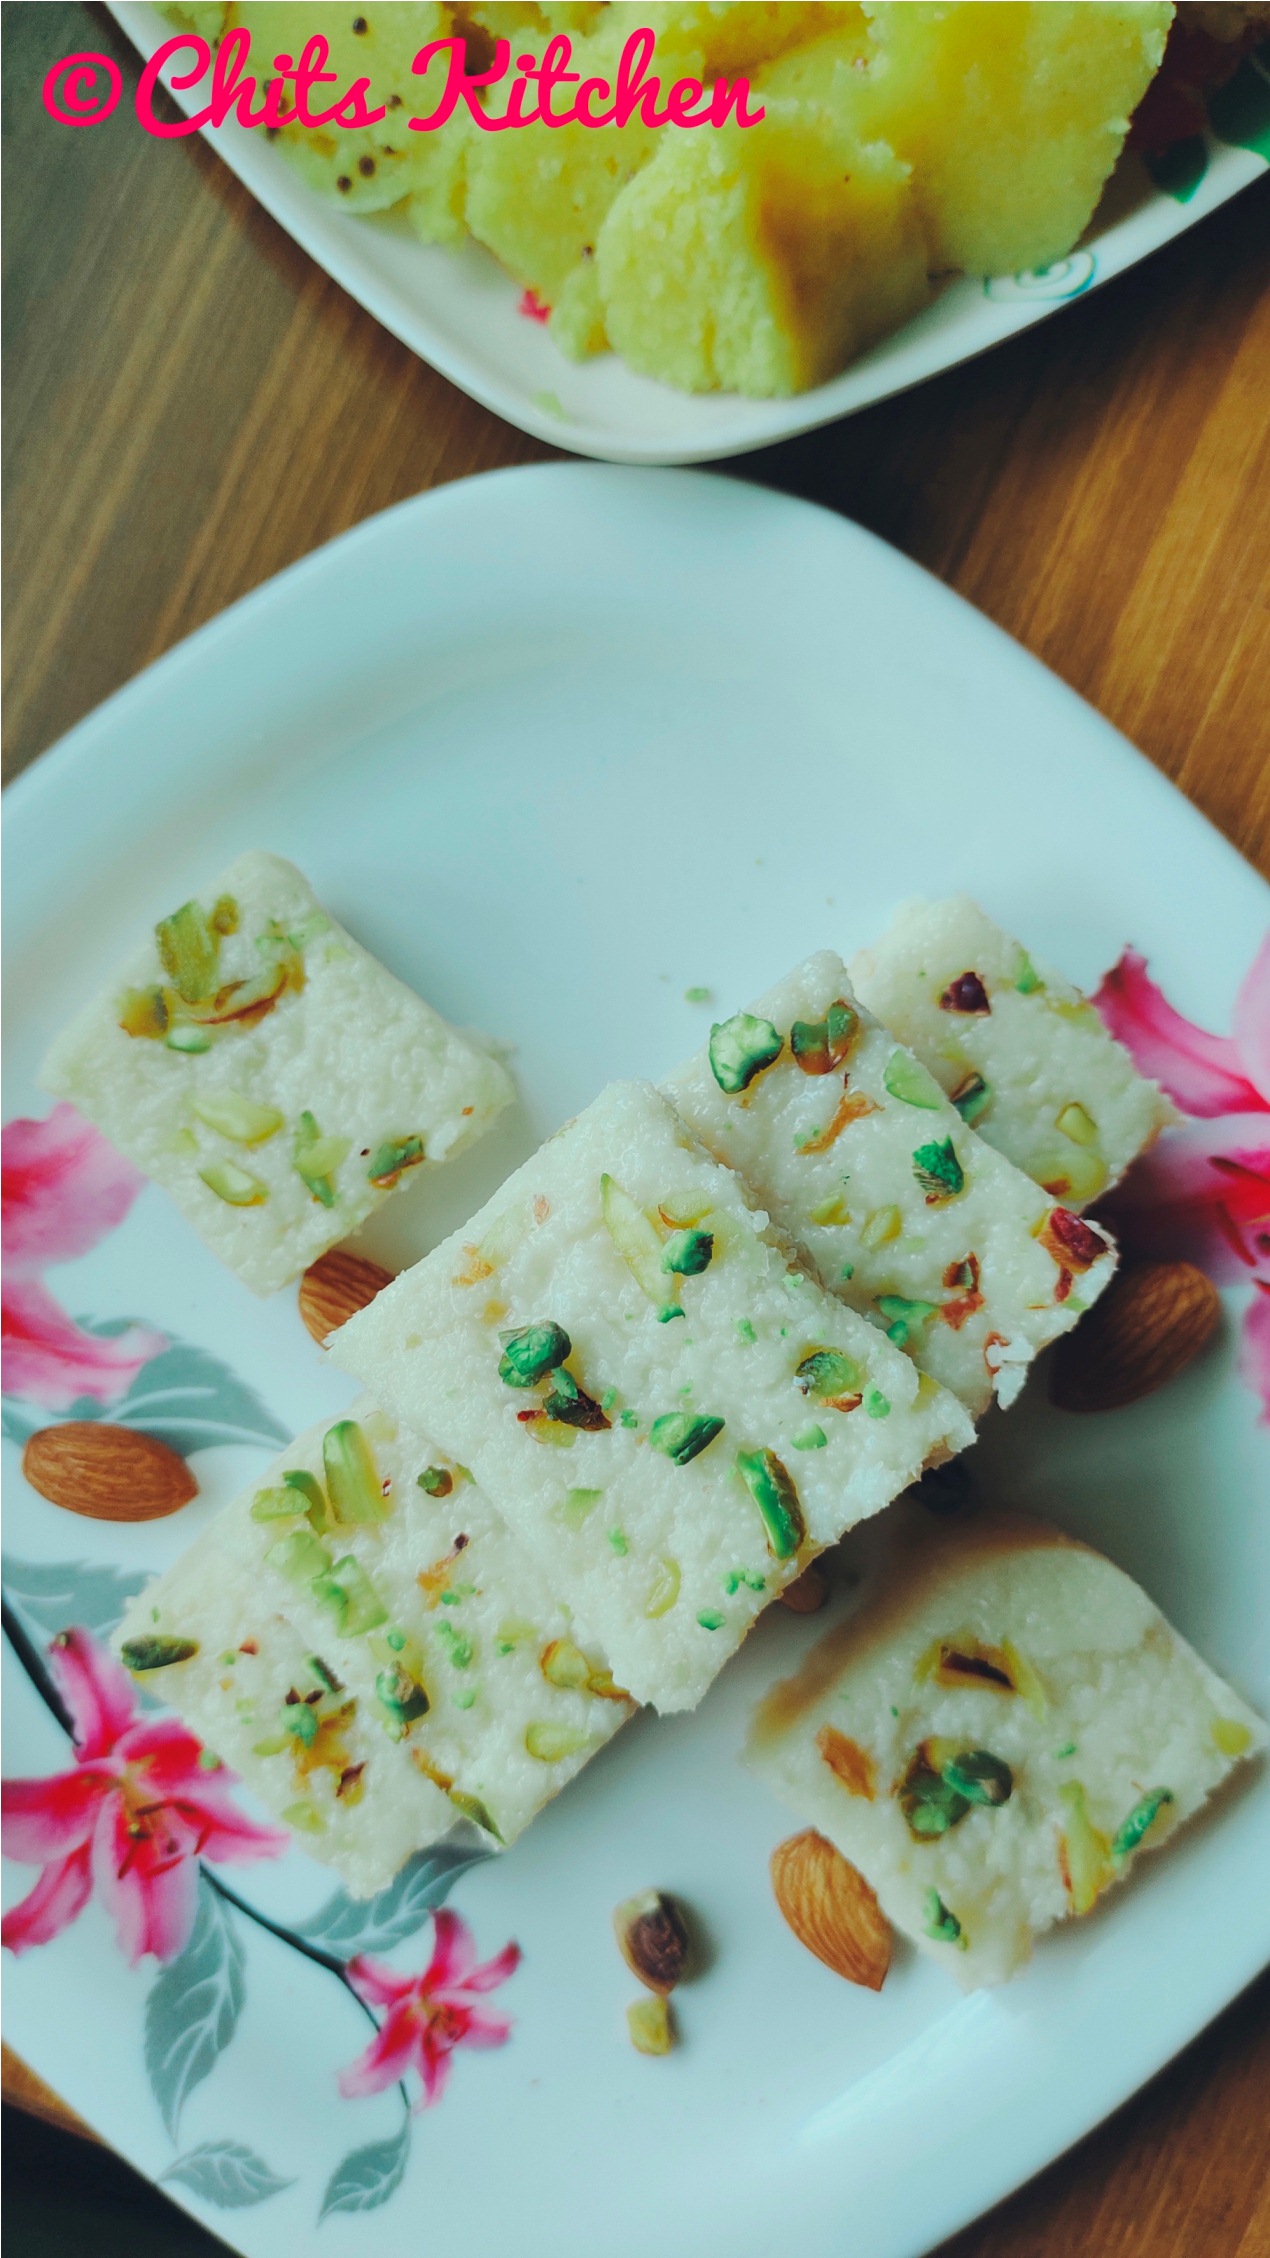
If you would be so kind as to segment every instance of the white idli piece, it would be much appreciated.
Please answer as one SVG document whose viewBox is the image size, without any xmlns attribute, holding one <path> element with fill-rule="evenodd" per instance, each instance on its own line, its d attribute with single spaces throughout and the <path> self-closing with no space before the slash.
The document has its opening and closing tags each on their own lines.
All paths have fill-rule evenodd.
<svg viewBox="0 0 1270 2258">
<path fill-rule="evenodd" d="M 463 1462 L 600 1644 L 617 1679 L 637 1699 L 669 1711 L 693 1706 L 769 1600 L 846 1527 L 883 1507 L 924 1467 L 973 1439 L 967 1415 L 883 1336 L 792 1264 L 749 1203 L 739 1179 L 707 1154 L 651 1085 L 616 1083 L 515 1173 L 470 1224 L 406 1273 L 332 1337 L 332 1353 L 401 1421 L 426 1427 L 453 1460 Z"/>
<path fill-rule="evenodd" d="M 365 1398 L 339 1421 L 325 1421 L 300 1436 L 219 1518 L 216 1538 L 331 1664 L 377 1735 L 399 1749 L 449 1802 L 446 1824 L 461 1813 L 505 1844 L 511 1842 L 633 1712 L 602 1657 L 552 1591 L 536 1560 L 485 1500 L 468 1474 Z"/>
<path fill-rule="evenodd" d="M 44 1087 L 74 1104 L 173 1199 L 210 1247 L 258 1294 L 272 1293 L 350 1233 L 416 1168 L 450 1159 L 483 1134 L 514 1093 L 504 1066 L 387 971 L 327 913 L 295 866 L 265 853 L 247 853 L 196 899 L 179 907 L 54 1044 L 41 1069 Z"/>
<path fill-rule="evenodd" d="M 220 1517 L 173 1566 L 133 1600 L 112 1643 L 141 1686 L 167 1703 L 207 1746 L 236 1772 L 269 1812 L 294 1832 L 299 1847 L 338 1872 L 354 1896 L 367 1897 L 384 1887 L 410 1854 L 449 1831 L 456 1818 L 451 1803 L 382 1730 L 330 1660 L 329 1646 L 314 1647 L 278 1609 L 277 1578 L 269 1589 L 226 1541 Z"/>
<path fill-rule="evenodd" d="M 1031 1180 L 970 1131 L 929 1072 L 858 1004 L 839 957 L 822 951 L 746 1010 L 713 1028 L 709 1047 L 663 1083 L 665 1093 L 708 1149 L 742 1174 L 779 1226 L 809 1252 L 826 1287 L 878 1324 L 978 1419 L 993 1400 L 1013 1401 L 1038 1350 L 1070 1328 L 1111 1279 L 1117 1256 L 1108 1238 L 1054 1204 Z"/>
<path fill-rule="evenodd" d="M 795 1812 L 835 1843 L 874 1889 L 886 1916 L 968 1988 L 1004 1980 L 1029 1958 L 1034 1939 L 1054 1923 L 1087 1912 L 1145 1849 L 1156 1849 L 1200 1807 L 1238 1761 L 1266 1745 L 1265 1725 L 1171 1628 L 1144 1592 L 1105 1558 L 1041 1523 L 977 1513 L 935 1523 L 922 1505 L 905 1503 L 867 1537 L 873 1555 L 858 1610 L 815 1645 L 798 1675 L 773 1689 L 755 1717 L 748 1760 Z"/>
<path fill-rule="evenodd" d="M 1144 1078 L 1080 991 L 1048 965 L 1037 962 L 965 895 L 935 902 L 913 901 L 901 907 L 883 941 L 853 958 L 849 972 L 857 993 L 869 1010 L 921 1060 L 979 1135 L 1069 1208 L 1080 1210 L 1120 1180 L 1134 1160 L 1178 1115 L 1158 1085 Z"/>
</svg>

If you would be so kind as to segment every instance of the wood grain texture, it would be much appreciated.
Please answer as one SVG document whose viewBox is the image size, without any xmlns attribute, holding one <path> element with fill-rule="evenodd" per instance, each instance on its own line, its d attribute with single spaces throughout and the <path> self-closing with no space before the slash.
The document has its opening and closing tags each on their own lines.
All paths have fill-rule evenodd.
<svg viewBox="0 0 1270 2258">
<path fill-rule="evenodd" d="M 252 586 L 373 511 L 449 479 L 553 454 L 478 408 L 376 326 L 279 231 L 199 141 L 161 143 L 139 133 L 127 105 L 92 133 L 60 130 L 42 112 L 39 81 L 55 57 L 85 46 L 115 53 L 130 85 L 136 63 L 103 10 L 53 3 L 3 8 L 5 137 L 6 519 L 5 775 L 11 775 L 143 665 Z M 732 465 L 738 474 L 814 498 L 865 523 L 975 602 L 1123 728 L 1264 871 L 1270 860 L 1270 180 L 1134 271 L 980 360 L 837 426 Z M 1270 1983 L 1262 1982 L 1106 2126 L 946 2250 L 954 2258 L 1270 2258 Z M 30 2075 L 5 2054 L 5 2097 L 33 2107 Z"/>
</svg>

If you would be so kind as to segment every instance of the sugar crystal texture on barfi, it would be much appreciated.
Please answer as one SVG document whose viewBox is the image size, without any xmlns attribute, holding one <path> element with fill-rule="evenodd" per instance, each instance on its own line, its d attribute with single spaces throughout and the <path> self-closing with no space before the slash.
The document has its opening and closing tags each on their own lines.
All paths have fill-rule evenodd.
<svg viewBox="0 0 1270 2258">
<path fill-rule="evenodd" d="M 814 1646 L 798 1675 L 773 1689 L 755 1717 L 748 1760 L 795 1812 L 834 1842 L 872 1886 L 887 1917 L 968 1988 L 1001 1981 L 1029 1959 L 1034 1939 L 1056 1922 L 1087 1913 L 1144 1849 L 1161 1847 L 1241 1760 L 1266 1745 L 1266 1726 L 1171 1627 L 1143 1591 L 1105 1557 L 1038 1522 L 971 1512 L 935 1523 L 922 1505 L 907 1501 L 852 1546 L 873 1553 L 857 1611 Z"/>
<path fill-rule="evenodd" d="M 662 1085 L 679 1112 L 710 1150 L 741 1173 L 781 1228 L 809 1252 L 825 1285 L 878 1324 L 977 1418 L 993 1400 L 1013 1401 L 1036 1352 L 1071 1326 L 1111 1279 L 1116 1255 L 1107 1237 L 1057 1205 L 1031 1180 L 976 1136 L 927 1070 L 858 1004 L 838 956 L 822 951 L 746 1010 L 713 1028 L 709 1046 Z"/>
<path fill-rule="evenodd" d="M 354 1896 L 367 1897 L 385 1886 L 408 1857 L 455 1825 L 454 1806 L 388 1737 L 332 1664 L 326 1642 L 315 1647 L 280 1609 L 286 1595 L 279 1578 L 263 1584 L 227 1538 L 223 1515 L 169 1569 L 132 1601 L 113 1643 L 141 1687 L 169 1705 L 315 1859 L 336 1869 Z"/>
<path fill-rule="evenodd" d="M 1117 1183 L 1135 1159 L 1178 1115 L 1158 1085 L 1140 1075 L 1127 1051 L 1109 1034 L 1092 1005 L 1071 982 L 1027 952 L 965 895 L 934 902 L 913 901 L 901 907 L 883 941 L 852 958 L 850 972 L 856 991 L 869 1010 L 922 1061 L 982 1137 L 1069 1207 L 1079 1210 Z"/>
<path fill-rule="evenodd" d="M 481 1495 L 470 1476 L 418 1435 L 365 1399 L 341 1420 L 323 1422 L 299 1436 L 219 1518 L 216 1541 L 287 1614 L 357 1699 L 384 1745 L 396 1747 L 442 1795 L 445 1825 L 460 1814 L 509 1843 L 627 1719 L 632 1707 L 592 1643 L 554 1594 L 536 1560 Z"/>
<path fill-rule="evenodd" d="M 651 1085 L 615 1084 L 517 1171 L 469 1225 L 398 1279 L 331 1339 L 332 1353 L 399 1419 L 425 1426 L 452 1459 L 465 1464 L 599 1642 L 619 1684 L 663 1710 L 692 1707 L 770 1598 L 846 1528 L 883 1507 L 931 1461 L 963 1448 L 974 1432 L 959 1403 L 927 1379 L 877 1330 L 822 1290 L 774 1241 L 735 1174 L 710 1158 Z"/>
<path fill-rule="evenodd" d="M 55 1042 L 41 1069 L 44 1087 L 74 1104 L 173 1199 L 206 1242 L 254 1291 L 265 1295 L 287 1282 L 358 1225 L 419 1167 L 450 1159 L 481 1135 L 513 1094 L 504 1066 L 390 973 L 324 910 L 301 872 L 282 859 L 255 851 L 240 858 L 211 888 L 161 921 L 146 944 Z"/>
</svg>

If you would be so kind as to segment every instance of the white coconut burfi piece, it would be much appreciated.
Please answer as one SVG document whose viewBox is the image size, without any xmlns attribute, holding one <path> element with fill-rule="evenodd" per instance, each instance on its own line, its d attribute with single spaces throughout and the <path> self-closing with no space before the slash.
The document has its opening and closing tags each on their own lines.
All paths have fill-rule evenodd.
<svg viewBox="0 0 1270 2258">
<path fill-rule="evenodd" d="M 709 1047 L 663 1083 L 664 1091 L 709 1150 L 742 1174 L 779 1226 L 809 1252 L 825 1285 L 874 1321 L 978 1418 L 994 1398 L 1008 1404 L 1019 1393 L 1034 1354 L 1070 1327 L 1110 1280 L 1117 1258 L 1108 1238 L 1057 1206 L 1031 1180 L 970 1131 L 928 1071 L 857 1003 L 840 957 L 822 951 L 746 1010 L 713 1028 Z"/>
<path fill-rule="evenodd" d="M 380 1737 L 400 1749 L 444 1797 L 445 1825 L 461 1814 L 509 1844 L 633 1711 L 597 1650 L 554 1595 L 538 1564 L 463 1470 L 366 1399 L 340 1421 L 324 1421 L 296 1439 L 216 1523 L 217 1539 L 330 1663 Z"/>
<path fill-rule="evenodd" d="M 1107 1559 L 1040 1523 L 984 1513 L 934 1523 L 923 1506 L 906 1502 L 867 1536 L 874 1554 L 859 1610 L 815 1645 L 798 1676 L 773 1689 L 755 1719 L 748 1760 L 794 1810 L 836 1844 L 872 1886 L 887 1917 L 970 1988 L 1003 1980 L 1029 1958 L 1034 1939 L 1058 1920 L 1086 1913 L 1144 1849 L 1154 1849 L 1200 1807 L 1238 1761 L 1266 1744 L 1264 1724 L 1171 1628 L 1144 1592 Z"/>
<path fill-rule="evenodd" d="M 865 1006 L 924 1063 L 979 1135 L 1057 1198 L 1078 1211 L 1120 1180 L 1134 1159 L 1178 1116 L 1166 1094 L 1142 1075 L 1081 992 L 1052 968 L 1036 961 L 965 895 L 934 902 L 913 901 L 901 907 L 883 941 L 851 960 L 851 979 Z"/>
<path fill-rule="evenodd" d="M 398 1279 L 331 1339 L 333 1355 L 403 1422 L 420 1424 L 468 1468 L 599 1642 L 620 1685 L 664 1710 L 692 1707 L 768 1600 L 844 1529 L 887 1504 L 923 1467 L 973 1439 L 967 1415 L 884 1337 L 788 1261 L 733 1173 L 709 1157 L 651 1085 L 615 1084 L 516 1173 L 467 1227 Z"/>
<path fill-rule="evenodd" d="M 446 1833 L 456 1822 L 452 1804 L 381 1730 L 368 1705 L 345 1683 L 330 1659 L 329 1642 L 315 1647 L 278 1608 L 280 1589 L 264 1586 L 224 1538 L 221 1516 L 170 1569 L 133 1600 L 113 1643 L 142 1686 L 172 1707 L 209 1749 L 232 1768 L 273 1815 L 295 1833 L 299 1847 L 336 1870 L 356 1897 L 374 1895 L 418 1848 Z"/>
<path fill-rule="evenodd" d="M 386 970 L 323 909 L 301 872 L 275 856 L 250 852 L 204 893 L 178 908 L 54 1044 L 41 1070 L 44 1087 L 74 1104 L 173 1198 L 206 1242 L 255 1291 L 265 1295 L 284 1284 L 357 1226 L 415 1168 L 451 1158 L 482 1134 L 513 1094 L 503 1066 Z"/>
</svg>

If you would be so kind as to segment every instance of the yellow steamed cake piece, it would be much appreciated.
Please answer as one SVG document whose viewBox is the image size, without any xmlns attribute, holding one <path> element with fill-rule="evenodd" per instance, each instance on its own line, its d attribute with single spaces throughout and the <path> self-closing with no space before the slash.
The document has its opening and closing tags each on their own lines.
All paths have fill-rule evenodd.
<svg viewBox="0 0 1270 2258">
<path fill-rule="evenodd" d="M 850 105 L 833 94 L 864 52 L 864 38 L 842 34 L 786 56 L 757 74 L 754 88 L 767 113 L 758 127 L 707 129 L 665 140 L 653 163 L 623 192 L 604 225 L 598 247 L 599 285 L 608 337 L 633 368 L 686 390 L 728 389 L 759 397 L 791 394 L 827 379 L 876 338 L 917 312 L 929 296 L 926 247 L 908 169 L 882 141 L 861 141 L 846 120 Z"/>
<path fill-rule="evenodd" d="M 657 0 L 650 5 L 637 0 L 616 0 L 610 14 L 625 23 L 625 36 L 645 23 L 656 32 L 659 50 L 669 51 L 670 43 L 701 50 L 708 79 L 748 72 L 792 49 L 840 28 L 861 29 L 864 12 L 859 4 L 838 4 L 838 0 Z"/>
<path fill-rule="evenodd" d="M 366 129 L 282 127 L 276 141 L 307 185 L 327 199 L 360 214 L 383 210 L 409 197 L 411 225 L 428 240 L 455 240 L 462 232 L 461 200 L 463 136 L 449 132 L 411 133 L 406 123 L 412 115 L 426 115 L 435 106 L 445 82 L 446 59 L 440 56 L 424 78 L 412 74 L 413 57 L 431 41 L 450 37 L 455 29 L 450 9 L 442 5 L 363 0 L 363 5 L 302 6 L 288 0 L 235 0 L 228 11 L 227 29 L 243 25 L 252 36 L 252 69 L 263 85 L 272 56 L 284 52 L 296 57 L 315 31 L 329 41 L 328 70 L 337 73 L 337 84 L 314 89 L 310 107 L 325 108 L 360 77 L 369 78 L 372 108 L 386 104 L 388 115 Z"/>
<path fill-rule="evenodd" d="M 204 38 L 215 48 L 222 36 L 228 11 L 227 0 L 170 0 L 170 4 L 161 6 L 158 12 L 179 30 L 191 31 Z"/>
<path fill-rule="evenodd" d="M 1161 61 L 1174 7 L 1149 0 L 1074 0 L 996 0 L 992 6 L 905 0 L 866 0 L 876 51 L 852 107 L 860 130 L 885 139 L 912 168 L 937 270 L 962 269 L 971 274 L 1003 274 L 1047 266 L 1067 254 L 1087 224 L 1123 144 L 1131 116 Z"/>
</svg>

